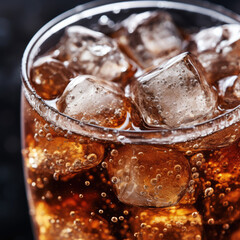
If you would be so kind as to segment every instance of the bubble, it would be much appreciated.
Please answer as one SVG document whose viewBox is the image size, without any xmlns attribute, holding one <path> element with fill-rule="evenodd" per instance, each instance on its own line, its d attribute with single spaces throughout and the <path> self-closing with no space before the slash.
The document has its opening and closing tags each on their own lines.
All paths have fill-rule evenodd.
<svg viewBox="0 0 240 240">
<path fill-rule="evenodd" d="M 38 134 L 36 134 L 38 133 L 34 134 L 34 138 L 36 142 L 39 142 Z"/>
<path fill-rule="evenodd" d="M 111 221 L 115 223 L 118 222 L 118 218 L 117 217 L 113 217 L 112 216 Z"/>
<path fill-rule="evenodd" d="M 192 214 L 193 218 L 199 217 L 198 216 L 198 212 L 193 212 Z"/>
<path fill-rule="evenodd" d="M 46 136 L 46 138 L 48 141 L 52 141 L 52 134 L 51 133 L 47 133 Z"/>
<path fill-rule="evenodd" d="M 47 133 L 49 130 L 49 125 L 46 123 L 44 126 L 44 129 Z"/>
<path fill-rule="evenodd" d="M 225 194 L 224 193 L 220 193 L 219 195 L 219 199 L 223 199 L 225 196 Z"/>
<path fill-rule="evenodd" d="M 191 150 L 187 150 L 186 153 L 187 157 L 188 156 L 192 155 L 192 151 Z"/>
<path fill-rule="evenodd" d="M 158 179 L 154 178 L 150 180 L 151 185 L 156 185 L 157 184 L 157 180 Z"/>
<path fill-rule="evenodd" d="M 147 224 L 145 223 L 141 223 L 140 226 L 142 228 L 146 228 Z"/>
<path fill-rule="evenodd" d="M 214 189 L 210 187 L 205 190 L 204 195 L 205 197 L 209 197 L 214 193 Z"/>
<path fill-rule="evenodd" d="M 102 164 L 101 164 L 103 168 L 107 168 L 108 166 L 107 162 L 102 162 Z"/>
<path fill-rule="evenodd" d="M 161 239 L 163 239 L 164 236 L 163 233 L 161 233 L 157 236 Z"/>
<path fill-rule="evenodd" d="M 41 178 L 37 178 L 36 182 L 36 186 L 40 189 L 44 188 L 44 185 Z"/>
<path fill-rule="evenodd" d="M 199 235 L 196 235 L 195 240 L 201 240 L 203 238 Z"/>
<path fill-rule="evenodd" d="M 40 137 L 44 137 L 45 135 L 45 133 L 41 128 L 38 133 L 38 134 Z"/>
<path fill-rule="evenodd" d="M 105 198 L 107 195 L 104 191 L 103 193 L 102 191 L 101 196 Z"/>
<path fill-rule="evenodd" d="M 118 183 L 119 179 L 118 178 L 114 176 L 114 177 L 111 178 L 112 183 L 114 184 Z"/>
<path fill-rule="evenodd" d="M 182 169 L 181 165 L 176 165 L 175 164 L 174 169 L 176 172 L 180 172 Z"/>
<path fill-rule="evenodd" d="M 103 214 L 104 211 L 101 209 L 99 211 L 100 214 Z"/>
<path fill-rule="evenodd" d="M 89 181 L 85 181 L 85 185 L 88 186 L 90 185 L 90 182 Z"/>
<path fill-rule="evenodd" d="M 116 149 L 112 149 L 111 154 L 111 156 L 115 157 L 118 156 L 118 150 Z"/>
<path fill-rule="evenodd" d="M 79 198 L 83 198 L 83 194 L 79 194 Z"/>
<path fill-rule="evenodd" d="M 70 216 L 73 217 L 76 215 L 75 211 L 70 211 Z"/>
<path fill-rule="evenodd" d="M 81 220 L 77 218 L 77 219 L 74 220 L 74 224 L 78 226 L 82 225 L 81 224 Z"/>
<path fill-rule="evenodd" d="M 126 210 L 123 211 L 124 215 L 128 215 L 130 213 Z"/>
<path fill-rule="evenodd" d="M 228 230 L 229 228 L 229 224 L 224 224 L 223 227 L 223 229 Z"/>
<path fill-rule="evenodd" d="M 97 160 L 97 155 L 93 153 L 92 153 L 87 156 L 87 160 L 90 162 L 96 162 Z"/>
<path fill-rule="evenodd" d="M 229 203 L 228 201 L 224 201 L 223 204 L 224 207 L 226 207 L 230 204 Z"/>
<path fill-rule="evenodd" d="M 230 212 L 232 212 L 234 209 L 234 207 L 232 206 L 230 206 L 226 209 Z"/>
<path fill-rule="evenodd" d="M 119 220 L 122 221 L 124 220 L 124 216 L 119 216 Z"/>
<path fill-rule="evenodd" d="M 196 172 L 192 174 L 192 178 L 194 179 L 197 179 L 199 176 L 199 174 L 200 173 Z"/>
<path fill-rule="evenodd" d="M 181 179 L 181 175 L 179 174 L 176 175 L 176 180 L 180 180 Z"/>
<path fill-rule="evenodd" d="M 52 191 L 47 191 L 45 195 L 45 196 L 47 199 L 51 199 L 53 196 L 51 192 Z"/>
<path fill-rule="evenodd" d="M 213 225 L 215 221 L 213 220 L 215 219 L 212 218 L 208 219 L 208 223 L 209 225 Z"/>
<path fill-rule="evenodd" d="M 194 166 L 191 170 L 193 173 L 197 171 L 197 168 L 195 167 Z"/>
<path fill-rule="evenodd" d="M 58 181 L 59 180 L 59 176 L 60 176 L 59 172 L 55 172 L 53 175 L 54 180 Z"/>
</svg>

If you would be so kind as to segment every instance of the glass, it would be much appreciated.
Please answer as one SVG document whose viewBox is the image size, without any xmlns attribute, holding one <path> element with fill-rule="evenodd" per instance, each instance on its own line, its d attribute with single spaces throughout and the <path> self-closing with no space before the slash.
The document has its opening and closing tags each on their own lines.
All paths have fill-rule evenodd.
<svg viewBox="0 0 240 240">
<path fill-rule="evenodd" d="M 190 1 L 135 1 L 112 3 L 108 1 L 100 1 L 79 6 L 59 16 L 44 26 L 33 38 L 27 47 L 22 60 L 22 151 L 24 162 L 26 185 L 31 216 L 36 239 L 42 240 L 61 239 L 112 239 L 169 239 L 195 240 L 206 239 L 240 239 L 240 174 L 239 121 L 240 111 L 239 107 L 210 121 L 190 127 L 171 130 L 154 130 L 132 131 L 110 129 L 80 122 L 57 111 L 37 95 L 29 82 L 30 70 L 35 59 L 46 52 L 57 43 L 66 26 L 78 24 L 94 29 L 99 27 L 97 23 L 102 16 L 107 16 L 114 21 L 121 21 L 131 14 L 158 9 L 168 11 L 178 25 L 185 29 L 203 28 L 228 23 L 238 23 L 240 19 L 238 15 L 220 7 L 205 3 Z M 160 197 L 155 191 L 161 191 Z"/>
</svg>

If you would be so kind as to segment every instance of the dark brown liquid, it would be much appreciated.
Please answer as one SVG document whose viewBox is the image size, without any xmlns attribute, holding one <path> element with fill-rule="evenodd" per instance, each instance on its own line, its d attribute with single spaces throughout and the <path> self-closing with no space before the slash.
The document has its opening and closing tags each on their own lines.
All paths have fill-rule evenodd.
<svg viewBox="0 0 240 240">
<path fill-rule="evenodd" d="M 151 185 L 155 186 L 147 177 L 151 177 L 151 171 L 152 162 L 143 162 L 144 159 L 148 160 L 155 157 L 152 146 L 117 145 L 109 142 L 94 141 L 84 137 L 68 134 L 52 125 L 47 124 L 32 108 L 23 96 L 24 121 L 23 132 L 24 143 L 23 151 L 27 181 L 28 196 L 30 201 L 30 208 L 37 240 L 65 239 L 165 239 L 169 240 L 178 239 L 204 239 L 209 240 L 213 239 L 236 240 L 240 237 L 239 221 L 240 217 L 240 150 L 236 139 L 226 147 L 204 150 L 175 146 L 154 146 L 154 149 L 169 149 L 177 156 L 189 160 L 189 169 L 190 185 L 177 205 L 170 207 L 160 208 L 137 206 L 119 201 L 114 184 L 116 184 L 111 168 L 121 165 L 121 157 L 126 157 L 127 152 L 134 153 L 135 157 L 142 148 L 145 155 L 149 151 L 149 155 L 139 159 L 137 163 L 144 166 L 145 170 L 138 169 L 142 178 L 149 187 L 146 191 L 150 193 Z M 173 170 L 169 168 L 161 171 L 161 176 L 167 181 L 175 174 Z M 174 170 L 182 171 L 179 166 Z M 149 171 L 149 175 L 145 172 Z"/>
<path fill-rule="evenodd" d="M 22 100 L 23 152 L 29 203 L 36 237 L 37 240 L 161 240 L 240 240 L 240 140 L 239 135 L 240 123 L 231 126 L 204 137 L 189 141 L 170 145 L 136 144 L 123 144 L 89 138 L 65 131 L 45 121 L 28 102 L 23 93 Z M 120 38 L 120 48 L 129 56 L 123 55 L 112 39 L 91 33 L 94 43 L 98 42 L 101 49 L 103 39 L 112 52 L 99 57 L 99 49 L 92 55 L 93 62 L 87 58 L 87 62 L 81 60 L 82 51 L 91 56 L 88 47 L 92 47 L 92 42 L 82 38 L 87 30 L 81 27 L 74 34 L 80 33 L 79 41 L 74 42 L 72 35 L 64 36 L 55 49 L 38 58 L 32 67 L 30 81 L 39 96 L 63 113 L 84 122 L 95 121 L 90 123 L 105 127 L 128 130 L 152 128 L 157 129 L 156 125 L 146 126 L 140 112 L 131 99 L 132 84 L 141 73 L 148 70 L 139 67 L 147 66 L 156 52 L 150 51 L 150 58 L 145 62 L 139 47 L 135 49 L 135 37 L 131 43 L 132 50 L 124 45 L 124 30 L 112 34 Z M 213 117 L 239 105 L 239 99 L 234 95 L 233 82 L 225 79 L 214 83 L 215 91 L 212 95 L 218 92 L 218 102 Z M 94 89 L 96 102 L 84 101 L 84 97 L 88 99 L 87 95 L 79 99 L 74 87 L 81 93 Z M 68 84 L 75 81 L 79 75 L 95 73 L 95 77 L 83 76 L 85 88 L 80 85 L 68 88 Z M 201 70 L 199 63 L 191 64 L 195 57 L 185 53 L 186 61 L 190 61 L 189 72 L 195 65 Z M 157 96 L 148 95 L 149 104 L 145 101 L 140 103 L 151 109 L 151 101 Z M 100 69 L 107 63 L 107 69 L 121 69 L 116 73 Z M 77 112 L 80 99 L 86 104 Z M 164 128 L 173 125 L 158 125 Z M 72 108 L 76 107 L 76 112 L 71 112 Z M 204 121 L 210 118 L 200 118 Z M 180 53 L 178 48 L 176 54 Z M 107 78 L 108 82 L 103 83 Z"/>
</svg>

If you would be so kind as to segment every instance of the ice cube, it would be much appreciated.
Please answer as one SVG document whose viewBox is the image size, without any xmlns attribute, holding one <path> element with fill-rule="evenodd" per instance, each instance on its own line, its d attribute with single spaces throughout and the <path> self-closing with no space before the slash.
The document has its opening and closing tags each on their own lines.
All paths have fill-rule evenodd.
<svg viewBox="0 0 240 240">
<path fill-rule="evenodd" d="M 125 122 L 127 118 L 127 112 L 128 100 L 124 96 L 123 92 L 118 86 L 113 83 L 101 80 L 89 75 L 83 75 L 77 77 L 71 81 L 60 98 L 57 103 L 57 107 L 59 111 L 69 116 L 82 121 L 85 122 L 101 126 L 114 128 L 122 126 Z"/>
<path fill-rule="evenodd" d="M 96 166 L 102 161 L 104 154 L 104 148 L 102 144 L 98 143 L 93 143 L 86 139 L 81 139 L 81 142 L 76 140 L 74 141 L 69 139 L 66 142 L 66 138 L 58 136 L 53 136 L 51 141 L 47 140 L 49 132 L 44 136 L 38 138 L 42 141 L 37 142 L 39 143 L 34 143 L 38 146 L 32 147 L 33 143 L 27 148 L 22 152 L 26 162 L 26 166 L 30 171 L 35 172 L 38 176 L 44 174 L 48 177 L 55 179 L 56 181 L 61 180 L 65 180 L 72 177 L 77 173 L 82 172 L 83 170 L 91 168 Z"/>
<path fill-rule="evenodd" d="M 143 12 L 145 13 L 136 14 L 132 15 L 127 19 L 123 22 L 123 29 L 119 32 L 119 36 L 117 36 L 119 43 L 123 48 L 128 55 L 143 68 L 149 67 L 154 64 L 155 59 L 158 63 L 161 58 L 166 58 L 168 55 L 173 56 L 179 54 L 182 48 L 182 38 L 177 28 L 174 24 L 171 17 L 168 13 L 164 12 Z"/>
<path fill-rule="evenodd" d="M 36 209 L 33 210 L 34 223 L 36 226 L 38 239 L 45 240 L 51 240 L 80 239 L 84 239 L 93 240 L 97 239 L 102 240 L 115 240 L 115 237 L 111 233 L 110 229 L 109 224 L 106 220 L 101 217 L 97 215 L 93 217 L 88 213 L 84 207 L 73 205 L 75 203 L 74 198 L 70 198 L 55 205 L 49 205 L 43 201 L 36 203 Z"/>
<path fill-rule="evenodd" d="M 31 83 L 35 89 L 38 95 L 47 100 L 53 99 L 61 95 L 72 77 L 74 76 L 74 72 L 70 70 L 61 62 L 55 59 L 54 59 L 50 56 L 45 56 L 40 58 L 35 62 L 31 71 Z"/>
<path fill-rule="evenodd" d="M 108 80 L 119 80 L 121 77 L 121 81 L 125 82 L 127 78 L 133 75 L 133 70 L 131 65 L 127 59 L 123 54 L 118 47 L 116 42 L 102 33 L 91 30 L 81 26 L 72 26 L 67 29 L 64 36 L 61 40 L 59 47 L 60 53 L 58 57 L 59 58 L 68 62 L 69 66 L 78 72 L 84 74 L 88 74 Z"/>
<path fill-rule="evenodd" d="M 194 207 L 190 206 L 191 207 L 171 207 L 160 209 L 155 209 L 151 208 L 145 209 L 140 209 L 136 210 L 136 217 L 132 219 L 131 223 L 137 239 L 146 240 L 160 240 L 158 239 L 170 240 L 174 239 L 179 240 L 201 240 L 203 236 L 202 220 L 200 214 Z"/>
<path fill-rule="evenodd" d="M 190 167 L 188 161 L 181 153 L 162 148 L 144 145 L 126 145 L 117 149 L 118 154 L 114 154 L 110 157 L 109 162 L 108 170 L 118 198 L 121 202 L 137 206 L 144 206 L 163 207 L 176 205 L 185 193 L 188 186 L 190 174 Z"/>
<path fill-rule="evenodd" d="M 202 71 L 202 67 L 190 53 L 182 53 L 159 67 L 147 72 L 132 83 L 131 90 L 132 98 L 138 107 L 146 124 L 151 127 L 176 127 L 189 126 L 212 117 L 216 110 L 217 95 L 209 84 L 208 84 Z"/>
<path fill-rule="evenodd" d="M 212 83 L 222 78 L 233 75 L 239 74 L 240 70 L 240 24 L 228 24 L 226 25 L 205 29 L 196 34 L 192 36 L 192 39 L 189 46 L 189 50 L 196 55 L 201 63 L 205 69 L 207 73 L 207 77 L 208 81 Z"/>
<path fill-rule="evenodd" d="M 235 75 L 233 76 L 226 77 L 218 81 L 217 87 L 219 96 L 220 96 L 220 100 L 222 101 L 221 106 L 225 108 L 232 108 L 238 106 L 240 103 L 240 81 L 239 76 Z"/>
</svg>

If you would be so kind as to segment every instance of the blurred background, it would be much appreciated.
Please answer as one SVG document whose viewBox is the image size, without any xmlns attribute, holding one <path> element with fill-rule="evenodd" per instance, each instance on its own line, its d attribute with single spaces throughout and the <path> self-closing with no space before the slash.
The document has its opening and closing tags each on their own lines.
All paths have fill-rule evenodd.
<svg viewBox="0 0 240 240">
<path fill-rule="evenodd" d="M 15 0 L 0 0 L 0 94 L 0 181 L 0 239 L 5 240 L 33 240 L 28 212 L 26 196 L 25 197 L 24 181 L 20 148 L 20 89 L 21 85 L 20 72 L 20 63 L 23 52 L 28 42 L 40 27 L 59 14 L 78 5 L 88 2 L 81 0 Z M 240 14 L 240 0 L 210 0 L 213 2 L 224 6 Z"/>
</svg>

